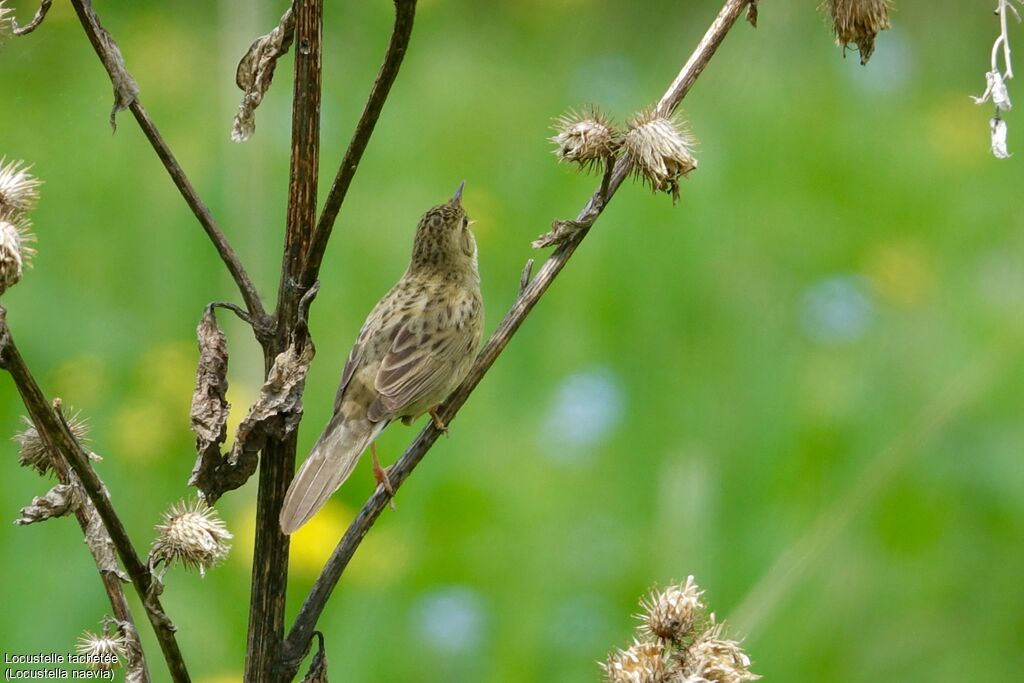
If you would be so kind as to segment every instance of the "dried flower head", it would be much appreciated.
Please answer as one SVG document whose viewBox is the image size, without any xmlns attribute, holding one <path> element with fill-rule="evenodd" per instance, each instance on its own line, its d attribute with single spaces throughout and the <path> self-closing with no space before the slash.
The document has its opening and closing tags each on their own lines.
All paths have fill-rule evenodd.
<svg viewBox="0 0 1024 683">
<path fill-rule="evenodd" d="M 751 663 L 749 658 L 736 641 L 722 639 L 722 625 L 716 625 L 711 627 L 681 653 L 680 667 L 687 680 L 696 681 L 705 681 L 709 683 L 741 683 L 760 679 L 759 675 L 753 673 L 749 670 Z"/>
<path fill-rule="evenodd" d="M 666 653 L 663 645 L 659 642 L 646 642 L 634 641 L 634 645 L 626 650 L 617 650 L 610 654 L 606 662 L 601 665 L 609 683 L 664 683 L 667 678 Z"/>
<path fill-rule="evenodd" d="M 655 191 L 670 192 L 675 200 L 679 198 L 678 181 L 680 176 L 685 176 L 697 168 L 697 162 L 691 153 L 695 141 L 684 130 L 680 122 L 671 116 L 667 117 L 652 110 L 637 115 L 629 122 L 629 129 L 624 139 L 624 147 L 631 157 L 635 174 L 649 183 Z"/>
<path fill-rule="evenodd" d="M 20 217 L 33 209 L 39 197 L 38 188 L 43 182 L 28 172 L 29 167 L 20 161 L 12 161 L 5 164 L 5 159 L 0 158 L 0 210 L 5 210 L 8 216 Z M 4 11 L 0 6 L 0 14 Z"/>
<path fill-rule="evenodd" d="M 127 657 L 126 641 L 119 633 L 111 633 L 106 628 L 101 635 L 87 630 L 77 639 L 76 653 L 86 659 L 84 663 L 94 670 L 103 671 L 111 671 L 120 666 Z"/>
<path fill-rule="evenodd" d="M 991 140 L 991 145 L 992 151 L 995 157 L 1001 159 L 1009 158 L 1010 154 L 1007 145 L 1007 126 L 1006 121 L 997 116 L 990 120 Z"/>
<path fill-rule="evenodd" d="M 1012 107 L 1005 79 L 998 69 L 994 69 L 985 73 L 986 81 L 986 89 L 981 97 L 970 96 L 976 104 L 983 104 L 991 100 L 999 110 L 1006 112 L 1010 111 Z"/>
<path fill-rule="evenodd" d="M 0 209 L 0 294 L 19 282 L 22 277 L 24 269 L 30 266 L 32 258 L 35 254 L 35 250 L 27 245 L 35 240 L 35 236 L 29 231 L 30 223 L 26 218 L 18 219 L 8 216 L 6 211 Z"/>
<path fill-rule="evenodd" d="M 696 583 L 692 575 L 683 583 L 671 586 L 660 592 L 652 592 L 648 598 L 640 602 L 644 614 L 638 615 L 642 622 L 641 631 L 647 635 L 675 642 L 679 642 L 693 633 L 696 617 L 700 615 L 704 605 L 701 601 L 703 592 Z"/>
<path fill-rule="evenodd" d="M 16 433 L 12 439 L 19 447 L 19 464 L 24 467 L 32 467 L 42 476 L 52 469 L 52 458 L 50 450 L 40 436 L 36 427 L 28 417 L 22 416 L 21 420 L 26 427 L 23 431 Z M 81 443 L 88 441 L 88 424 L 80 415 L 79 411 L 70 412 L 67 422 L 73 436 Z"/>
<path fill-rule="evenodd" d="M 155 527 L 159 535 L 152 545 L 148 562 L 152 568 L 161 562 L 168 567 L 178 562 L 186 568 L 195 568 L 204 576 L 206 569 L 216 565 L 225 558 L 229 551 L 231 535 L 216 511 L 204 501 L 198 500 L 193 502 L 181 501 L 172 506 L 164 515 L 164 521 Z"/>
<path fill-rule="evenodd" d="M 888 0 L 825 0 L 824 4 L 831 17 L 838 44 L 845 49 L 852 44 L 856 45 L 861 57 L 861 65 L 866 64 L 873 53 L 876 34 L 890 28 Z"/>
<path fill-rule="evenodd" d="M 582 167 L 589 167 L 607 158 L 614 156 L 621 144 L 621 134 L 604 114 L 597 107 L 589 107 L 580 112 L 572 110 L 556 119 L 554 127 L 556 135 L 548 139 L 557 146 L 554 152 L 560 161 L 575 162 Z"/>
<path fill-rule="evenodd" d="M 0 0 L 0 43 L 1 43 L 12 34 L 14 26 L 14 10 L 5 6 L 4 0 Z"/>
</svg>

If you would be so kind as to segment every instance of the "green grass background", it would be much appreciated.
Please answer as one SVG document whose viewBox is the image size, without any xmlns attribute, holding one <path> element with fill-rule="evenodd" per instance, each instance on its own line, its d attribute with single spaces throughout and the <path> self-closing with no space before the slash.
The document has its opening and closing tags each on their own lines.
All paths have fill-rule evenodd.
<svg viewBox="0 0 1024 683">
<path fill-rule="evenodd" d="M 999 162 L 988 152 L 988 107 L 976 107 L 997 26 L 990 3 L 901 2 L 868 67 L 840 53 L 811 1 L 762 2 L 760 28 L 738 24 L 684 104 L 701 160 L 678 205 L 627 184 L 453 424 L 369 536 L 321 619 L 333 675 L 344 681 L 595 681 L 605 652 L 630 640 L 637 598 L 650 586 L 695 573 L 718 617 L 731 621 L 766 681 L 1012 681 L 1024 666 L 1024 363 L 1024 216 L 1021 201 L 1024 118 L 1008 114 L 1012 159 Z M 337 223 L 310 323 L 318 351 L 309 379 L 299 450 L 306 451 L 326 420 L 344 357 L 367 311 L 404 269 L 416 219 L 466 179 L 465 203 L 477 227 L 489 333 L 512 303 L 532 238 L 580 208 L 598 181 L 557 164 L 546 141 L 551 119 L 570 106 L 597 102 L 620 121 L 660 97 L 718 10 L 717 1 L 519 0 L 493 3 L 423 0 L 405 65 Z M 34 268 L 2 299 L 19 345 L 46 391 L 87 414 L 102 476 L 130 532 L 144 553 L 162 511 L 183 495 L 194 458 L 187 414 L 196 357 L 193 329 L 206 302 L 238 299 L 233 284 L 129 115 L 110 135 L 110 84 L 66 3 L 57 3 L 40 31 L 0 46 L 0 155 L 30 161 L 45 184 L 34 218 L 39 252 Z M 136 2 L 96 4 L 141 86 L 141 98 L 268 298 L 277 284 L 289 155 L 290 56 L 258 114 L 256 137 L 242 146 L 230 143 L 235 65 L 255 35 L 270 29 L 285 3 L 262 0 Z M 64 520 L 31 527 L 0 526 L 0 648 L 11 653 L 62 651 L 110 610 L 75 523 Z M 198 683 L 239 680 L 244 649 L 255 488 L 254 480 L 218 504 L 237 541 L 230 559 L 206 578 L 171 570 L 164 599 Z M 383 53 L 392 17 L 389 2 L 326 3 L 322 160 L 326 192 Z M 290 619 L 348 520 L 372 489 L 365 462 L 295 549 L 287 604 Z M 244 327 L 222 314 L 229 337 L 235 423 L 261 383 L 259 351 Z M 49 485 L 16 464 L 16 447 L 0 448 L 0 518 L 8 520 Z M 23 408 L 7 378 L 0 380 L 0 431 L 14 434 Z M 385 462 L 395 458 L 416 431 L 398 425 L 380 440 Z M 168 680 L 147 625 L 141 625 L 155 681 Z M 1013 39 L 1024 49 L 1024 28 L 1012 25 Z M 24 22 L 35 3 L 17 1 Z"/>
</svg>

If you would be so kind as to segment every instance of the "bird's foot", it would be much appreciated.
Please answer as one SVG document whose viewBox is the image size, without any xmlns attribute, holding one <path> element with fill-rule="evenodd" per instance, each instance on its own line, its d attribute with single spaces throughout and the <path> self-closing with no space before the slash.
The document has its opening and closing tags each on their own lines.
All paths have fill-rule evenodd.
<svg viewBox="0 0 1024 683">
<path fill-rule="evenodd" d="M 373 471 L 373 475 L 378 487 L 382 487 L 389 494 L 389 507 L 395 511 L 395 506 L 394 501 L 395 491 L 388 476 L 388 470 L 391 468 L 385 468 L 381 467 L 377 454 L 375 444 L 371 444 L 371 452 Z"/>
<path fill-rule="evenodd" d="M 446 436 L 448 436 L 449 429 L 437 412 L 437 408 L 432 408 L 429 413 L 435 428 Z"/>
</svg>

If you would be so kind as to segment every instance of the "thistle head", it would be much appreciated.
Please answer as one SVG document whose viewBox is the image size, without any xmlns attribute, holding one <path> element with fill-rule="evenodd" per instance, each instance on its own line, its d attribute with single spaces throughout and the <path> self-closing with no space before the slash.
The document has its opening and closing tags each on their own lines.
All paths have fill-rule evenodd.
<svg viewBox="0 0 1024 683">
<path fill-rule="evenodd" d="M 14 10 L 5 6 L 4 0 L 0 0 L 0 43 L 12 34 L 13 30 Z"/>
<path fill-rule="evenodd" d="M 599 162 L 615 155 L 621 145 L 621 133 L 613 126 L 608 118 L 596 107 L 591 106 L 579 112 L 572 110 L 556 119 L 554 127 L 556 135 L 548 139 L 557 146 L 554 152 L 560 161 L 577 163 L 584 168 L 588 168 Z"/>
<path fill-rule="evenodd" d="M 641 601 L 643 612 L 639 617 L 641 621 L 641 632 L 650 636 L 678 643 L 693 633 L 695 624 L 704 607 L 701 599 L 703 592 L 695 582 L 693 576 L 689 576 L 685 582 L 678 585 L 670 586 L 664 590 L 652 592 L 649 597 Z"/>
<path fill-rule="evenodd" d="M 5 164 L 5 159 L 0 158 L 0 209 L 7 210 L 13 215 L 23 215 L 32 210 L 35 206 L 39 196 L 38 189 L 43 182 L 28 172 L 29 167 L 20 161 L 12 161 Z M 0 12 L 4 11 L 0 6 Z"/>
<path fill-rule="evenodd" d="M 24 430 L 15 434 L 12 439 L 19 447 L 19 464 L 24 467 L 30 467 L 36 470 L 40 475 L 44 475 L 52 469 L 52 458 L 51 451 L 42 438 L 33 422 L 27 416 L 22 416 L 21 420 L 25 426 Z M 67 422 L 73 436 L 80 443 L 88 442 L 88 425 L 77 410 L 69 415 Z"/>
<path fill-rule="evenodd" d="M 654 191 L 664 191 L 672 194 L 674 201 L 679 198 L 678 179 L 684 177 L 697 168 L 697 161 L 691 152 L 695 142 L 675 117 L 659 114 L 655 109 L 636 115 L 629 123 L 629 129 L 624 138 L 623 147 L 629 154 L 633 164 L 634 174 L 650 185 Z"/>
<path fill-rule="evenodd" d="M 158 535 L 150 550 L 149 563 L 152 568 L 161 563 L 168 567 L 176 563 L 190 569 L 197 569 L 202 576 L 207 569 L 220 563 L 228 554 L 232 537 L 217 512 L 204 501 L 198 500 L 194 502 L 179 501 L 163 514 L 163 522 L 155 526 Z"/>
<path fill-rule="evenodd" d="M 91 668 L 98 671 L 111 671 L 119 667 L 127 658 L 127 644 L 124 637 L 106 627 L 103 632 L 99 634 L 87 630 L 77 639 L 76 650 L 77 654 L 86 658 L 85 663 Z"/>
<path fill-rule="evenodd" d="M 604 670 L 608 683 L 665 683 L 668 669 L 666 661 L 666 652 L 664 646 L 659 642 L 648 642 L 634 641 L 633 645 L 625 650 L 617 650 L 611 653 L 606 662 L 601 665 Z"/>
<path fill-rule="evenodd" d="M 738 642 L 721 638 L 721 624 L 710 628 L 692 643 L 681 655 L 681 667 L 688 680 L 706 681 L 710 683 L 741 683 L 760 679 L 760 676 L 750 671 L 751 661 L 741 648 Z"/>
<path fill-rule="evenodd" d="M 464 186 L 464 181 L 449 201 L 434 207 L 424 213 L 419 222 L 415 236 L 410 270 L 419 272 L 466 273 L 477 274 L 477 247 L 475 238 L 470 227 L 473 223 L 466 214 L 461 199 Z"/>
<path fill-rule="evenodd" d="M 28 244 L 35 241 L 35 237 L 31 232 L 31 222 L 26 214 L 35 207 L 38 197 L 38 188 L 41 182 L 29 173 L 23 162 L 15 161 L 5 164 L 4 159 L 0 159 L 0 295 L 20 280 L 25 268 L 31 265 L 31 260 L 36 252 Z M 5 10 L 0 2 L 0 14 Z M 0 28 L 4 19 L 0 17 Z"/>
<path fill-rule="evenodd" d="M 844 50 L 850 45 L 855 45 L 859 52 L 861 64 L 866 64 L 874 51 L 875 38 L 879 32 L 890 28 L 888 0 L 825 0 L 824 5 L 831 17 L 837 44 L 841 45 Z"/>
</svg>

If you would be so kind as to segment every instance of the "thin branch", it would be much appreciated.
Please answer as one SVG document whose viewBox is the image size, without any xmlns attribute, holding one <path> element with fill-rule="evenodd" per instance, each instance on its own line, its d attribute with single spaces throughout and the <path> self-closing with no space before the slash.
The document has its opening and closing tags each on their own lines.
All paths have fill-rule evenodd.
<svg viewBox="0 0 1024 683">
<path fill-rule="evenodd" d="M 387 52 L 374 84 L 328 195 L 305 259 L 300 282 L 305 288 L 318 278 L 322 261 L 335 221 L 393 84 L 399 72 L 412 33 L 416 8 L 416 0 L 394 0 L 396 13 L 394 25 Z"/>
<path fill-rule="evenodd" d="M 267 315 L 255 286 L 236 253 L 221 230 L 207 206 L 202 201 L 138 98 L 137 90 L 110 35 L 101 25 L 90 0 L 70 0 L 89 39 L 108 72 L 115 87 L 115 111 L 119 108 L 129 108 L 184 199 L 206 232 L 237 285 L 250 316 L 258 323 L 253 326 L 258 339 L 264 341 L 269 325 Z M 126 81 L 135 89 L 122 101 L 124 85 Z"/>
<path fill-rule="evenodd" d="M 316 218 L 320 133 L 321 72 L 323 0 L 295 0 L 293 7 L 295 22 L 295 73 L 292 115 L 292 142 L 286 230 L 276 313 L 276 327 L 273 339 L 263 346 L 268 377 L 275 362 L 292 342 L 297 329 L 303 335 L 300 343 L 304 346 L 307 368 L 313 347 L 305 341 L 305 317 L 317 286 L 299 287 L 302 264 L 312 236 Z M 275 669 L 283 638 L 290 538 L 282 532 L 278 521 L 285 494 L 293 476 L 296 455 L 297 429 L 269 438 L 262 449 L 258 490 L 245 678 L 246 683 L 264 683 L 278 680 Z"/>
<path fill-rule="evenodd" d="M 96 566 L 115 617 L 118 621 L 127 623 L 133 631 L 137 631 L 123 588 L 122 577 L 112 553 L 107 550 L 113 543 L 99 517 L 95 507 L 85 494 L 78 478 L 70 469 L 68 463 L 54 444 L 48 432 L 36 428 L 36 432 L 50 456 L 49 463 L 60 484 L 71 487 L 73 496 L 79 500 L 73 512 L 85 539 L 88 548 Z M 140 648 L 140 683 L 149 683 L 151 679 L 145 659 Z M 59 398 L 54 404 L 54 409 L 65 426 L 71 431 L 59 410 Z"/>
<path fill-rule="evenodd" d="M 146 564 L 139 558 L 122 522 L 115 512 L 105 486 L 90 464 L 88 455 L 73 435 L 59 413 L 51 407 L 17 349 L 7 323 L 5 310 L 0 306 L 0 366 L 9 372 L 39 433 L 66 461 L 81 483 L 82 488 L 95 508 L 143 604 L 175 683 L 187 683 L 190 679 L 175 638 L 175 629 L 156 597 L 149 595 L 152 577 Z"/>
<path fill-rule="evenodd" d="M 589 230 L 592 224 L 630 172 L 631 161 L 625 156 L 615 166 L 608 181 L 596 190 L 576 219 L 583 227 L 559 246 L 525 288 L 479 355 L 467 378 L 440 409 L 440 416 L 445 424 L 449 424 L 539 300 L 564 267 Z M 315 626 L 333 590 L 358 546 L 387 504 L 391 495 L 381 487 L 366 502 L 335 549 L 304 602 L 285 642 L 281 666 L 286 681 L 293 676 L 309 646 Z M 732 27 L 747 7 L 749 0 L 728 0 L 690 58 L 658 104 L 658 112 L 665 114 L 671 113 L 690 90 Z M 424 457 L 440 434 L 431 420 L 387 474 L 394 490 L 398 489 Z"/>
<path fill-rule="evenodd" d="M 34 16 L 30 23 L 24 26 L 20 26 L 12 20 L 12 31 L 15 36 L 23 36 L 31 33 L 39 27 L 45 18 L 51 7 L 53 0 L 41 0 L 40 6 Z"/>
</svg>

